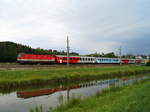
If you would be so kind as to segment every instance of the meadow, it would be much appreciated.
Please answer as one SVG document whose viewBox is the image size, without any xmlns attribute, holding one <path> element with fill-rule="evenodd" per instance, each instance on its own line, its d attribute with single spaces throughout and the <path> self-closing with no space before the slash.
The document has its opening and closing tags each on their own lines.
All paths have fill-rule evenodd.
<svg viewBox="0 0 150 112">
<path fill-rule="evenodd" d="M 81 68 L 83 67 L 77 68 L 62 68 L 44 69 L 38 69 L 20 70 L 0 70 L 0 88 L 11 88 L 21 86 L 38 85 L 50 83 L 54 83 L 73 82 L 81 80 L 88 80 L 101 79 L 105 79 L 119 77 L 133 75 L 150 73 L 150 67 L 142 66 L 136 66 L 130 65 L 132 66 L 124 66 L 106 67 L 95 67 L 97 68 L 91 67 L 87 67 Z"/>
</svg>

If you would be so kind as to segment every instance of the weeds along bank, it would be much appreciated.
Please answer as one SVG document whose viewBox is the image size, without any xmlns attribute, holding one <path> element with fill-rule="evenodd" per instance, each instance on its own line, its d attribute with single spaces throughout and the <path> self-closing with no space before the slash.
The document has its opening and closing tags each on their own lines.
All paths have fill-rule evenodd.
<svg viewBox="0 0 150 112">
<path fill-rule="evenodd" d="M 51 108 L 47 111 L 46 112 L 149 112 L 150 108 L 150 81 L 146 79 L 146 80 L 138 82 L 132 85 L 128 85 L 120 87 L 118 87 L 103 91 L 102 93 L 99 93 L 94 96 L 89 97 L 85 99 L 73 98 L 68 102 L 57 107 L 53 109 Z M 41 107 L 37 107 L 30 110 L 30 112 L 44 112 L 41 105 Z"/>
<path fill-rule="evenodd" d="M 0 73 L 0 86 L 1 90 L 3 88 L 7 89 L 20 86 L 29 86 L 45 84 L 60 83 L 67 83 L 75 81 L 85 80 L 104 79 L 119 77 L 133 75 L 150 73 L 150 67 L 140 66 L 123 66 L 121 67 L 115 67 L 91 68 L 65 68 L 47 69 L 43 70 L 45 69 L 39 70 L 41 69 L 23 70 L 1 70 Z"/>
</svg>

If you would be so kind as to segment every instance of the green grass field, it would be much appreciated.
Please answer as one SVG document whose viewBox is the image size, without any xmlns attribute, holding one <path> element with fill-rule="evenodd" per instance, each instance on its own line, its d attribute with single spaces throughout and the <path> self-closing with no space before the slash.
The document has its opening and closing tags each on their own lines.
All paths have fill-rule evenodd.
<svg viewBox="0 0 150 112">
<path fill-rule="evenodd" d="M 140 74 L 149 73 L 150 71 L 150 67 L 140 66 L 123 66 L 121 67 L 112 67 L 94 68 L 63 68 L 47 69 L 43 69 L 21 70 L 0 70 L 0 88 L 2 88 L 9 87 L 7 88 L 18 86 L 31 85 L 50 82 L 56 83 L 57 82 L 81 80 L 85 79 L 85 80 L 89 79 L 100 78 L 98 79 L 111 78 L 123 76 Z"/>
</svg>

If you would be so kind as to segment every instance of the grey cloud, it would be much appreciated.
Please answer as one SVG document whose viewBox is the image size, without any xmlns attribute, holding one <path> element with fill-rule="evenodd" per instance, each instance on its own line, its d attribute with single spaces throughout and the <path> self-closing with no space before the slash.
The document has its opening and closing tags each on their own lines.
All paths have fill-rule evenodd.
<svg viewBox="0 0 150 112">
<path fill-rule="evenodd" d="M 45 1 L 37 0 L 13 0 L 0 0 L 0 41 L 9 40 L 22 43 L 27 44 L 34 47 L 61 49 L 65 49 L 66 36 L 69 35 L 71 47 L 73 51 L 77 51 L 83 54 L 91 52 L 103 52 L 116 51 L 119 46 L 123 46 L 124 50 L 124 53 L 131 53 L 136 51 L 138 53 L 144 53 L 148 52 L 148 44 L 145 38 L 149 36 L 150 22 L 149 10 L 150 4 L 149 0 L 113 0 L 108 1 L 104 0 L 54 0 L 43 0 Z M 139 47 L 139 43 L 143 44 Z M 141 48 L 146 50 L 140 50 Z"/>
</svg>

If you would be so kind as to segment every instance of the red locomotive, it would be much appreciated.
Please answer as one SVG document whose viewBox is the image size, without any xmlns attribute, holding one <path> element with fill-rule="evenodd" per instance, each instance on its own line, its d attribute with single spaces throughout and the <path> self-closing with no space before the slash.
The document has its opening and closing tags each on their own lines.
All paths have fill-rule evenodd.
<svg viewBox="0 0 150 112">
<path fill-rule="evenodd" d="M 21 53 L 23 54 L 19 54 L 17 59 L 18 63 L 23 64 L 30 63 L 34 64 L 43 63 L 54 63 L 55 61 L 55 56 L 51 55 L 43 55 L 33 54 L 29 54 Z"/>
</svg>

